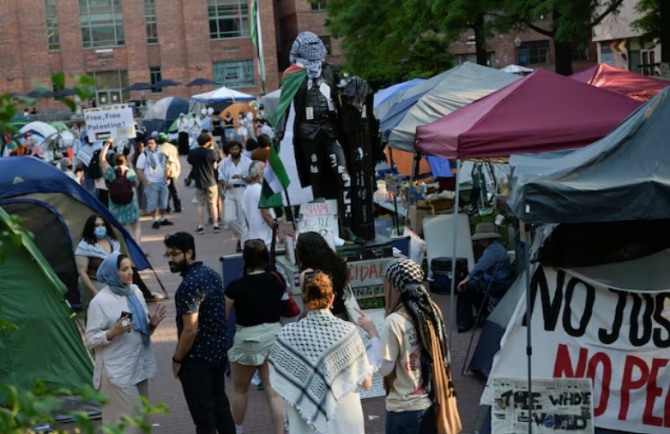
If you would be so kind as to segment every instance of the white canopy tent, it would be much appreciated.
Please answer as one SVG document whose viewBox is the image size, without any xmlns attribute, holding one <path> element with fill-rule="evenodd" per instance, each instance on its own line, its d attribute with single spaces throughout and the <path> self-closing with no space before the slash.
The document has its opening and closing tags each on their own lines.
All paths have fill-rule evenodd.
<svg viewBox="0 0 670 434">
<path fill-rule="evenodd" d="M 212 104 L 212 103 L 223 102 L 229 102 L 233 103 L 236 102 L 255 101 L 257 97 L 222 86 L 219 88 L 212 91 L 199 94 L 192 96 L 190 100 Z"/>
</svg>

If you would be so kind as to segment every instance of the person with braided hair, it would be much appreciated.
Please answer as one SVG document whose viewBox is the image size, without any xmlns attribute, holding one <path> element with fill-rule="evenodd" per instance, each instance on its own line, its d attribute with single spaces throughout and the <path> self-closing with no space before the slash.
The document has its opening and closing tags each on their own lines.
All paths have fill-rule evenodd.
<svg viewBox="0 0 670 434">
<path fill-rule="evenodd" d="M 409 434 L 455 434 L 461 431 L 460 422 L 455 405 L 448 406 L 449 400 L 455 398 L 448 365 L 447 339 L 445 326 L 440 309 L 431 298 L 423 283 L 424 274 L 419 264 L 407 259 L 399 259 L 388 263 L 383 283 L 386 315 L 381 336 L 369 316 L 359 309 L 358 323 L 368 335 L 371 341 L 371 357 L 375 358 L 381 374 L 385 377 L 386 399 L 385 405 L 386 409 L 385 432 Z"/>
</svg>

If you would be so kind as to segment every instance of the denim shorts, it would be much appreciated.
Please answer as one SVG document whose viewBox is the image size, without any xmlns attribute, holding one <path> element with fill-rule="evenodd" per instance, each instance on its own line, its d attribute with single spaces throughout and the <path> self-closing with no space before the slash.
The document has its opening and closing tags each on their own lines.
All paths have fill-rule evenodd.
<svg viewBox="0 0 670 434">
<path fill-rule="evenodd" d="M 152 212 L 158 209 L 166 209 L 168 204 L 168 197 L 169 193 L 167 185 L 165 182 L 152 182 L 151 184 L 145 187 L 145 192 L 147 203 L 147 211 Z"/>
<path fill-rule="evenodd" d="M 427 409 L 415 411 L 396 412 L 386 411 L 385 418 L 385 430 L 386 434 L 433 434 L 437 432 L 434 410 L 432 406 Z"/>
</svg>

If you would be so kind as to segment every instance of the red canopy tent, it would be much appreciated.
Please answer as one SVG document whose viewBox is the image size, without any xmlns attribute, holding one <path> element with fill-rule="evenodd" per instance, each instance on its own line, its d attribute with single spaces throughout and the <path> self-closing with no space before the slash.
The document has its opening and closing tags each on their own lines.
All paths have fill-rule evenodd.
<svg viewBox="0 0 670 434">
<path fill-rule="evenodd" d="M 538 70 L 523 78 L 428 125 L 418 127 L 416 148 L 421 152 L 449 159 L 467 159 L 507 157 L 512 154 L 540 152 L 584 146 L 602 138 L 642 103 L 545 70 Z"/>
<path fill-rule="evenodd" d="M 581 72 L 576 73 L 570 76 L 572 79 L 622 95 L 645 102 L 670 85 L 670 81 L 662 79 L 645 76 L 637 73 L 614 67 L 606 64 L 600 64 Z"/>
</svg>

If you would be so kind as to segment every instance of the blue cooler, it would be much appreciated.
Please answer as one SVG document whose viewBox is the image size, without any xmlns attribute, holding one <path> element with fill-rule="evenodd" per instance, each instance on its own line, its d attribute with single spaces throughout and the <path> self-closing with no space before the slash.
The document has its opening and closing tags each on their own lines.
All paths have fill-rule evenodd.
<svg viewBox="0 0 670 434">
<path fill-rule="evenodd" d="M 430 283 L 430 291 L 437 294 L 445 294 L 450 293 L 452 281 L 452 258 L 448 257 L 438 257 L 431 260 L 432 281 Z M 468 276 L 468 263 L 466 258 L 456 258 L 456 285 Z"/>
</svg>

